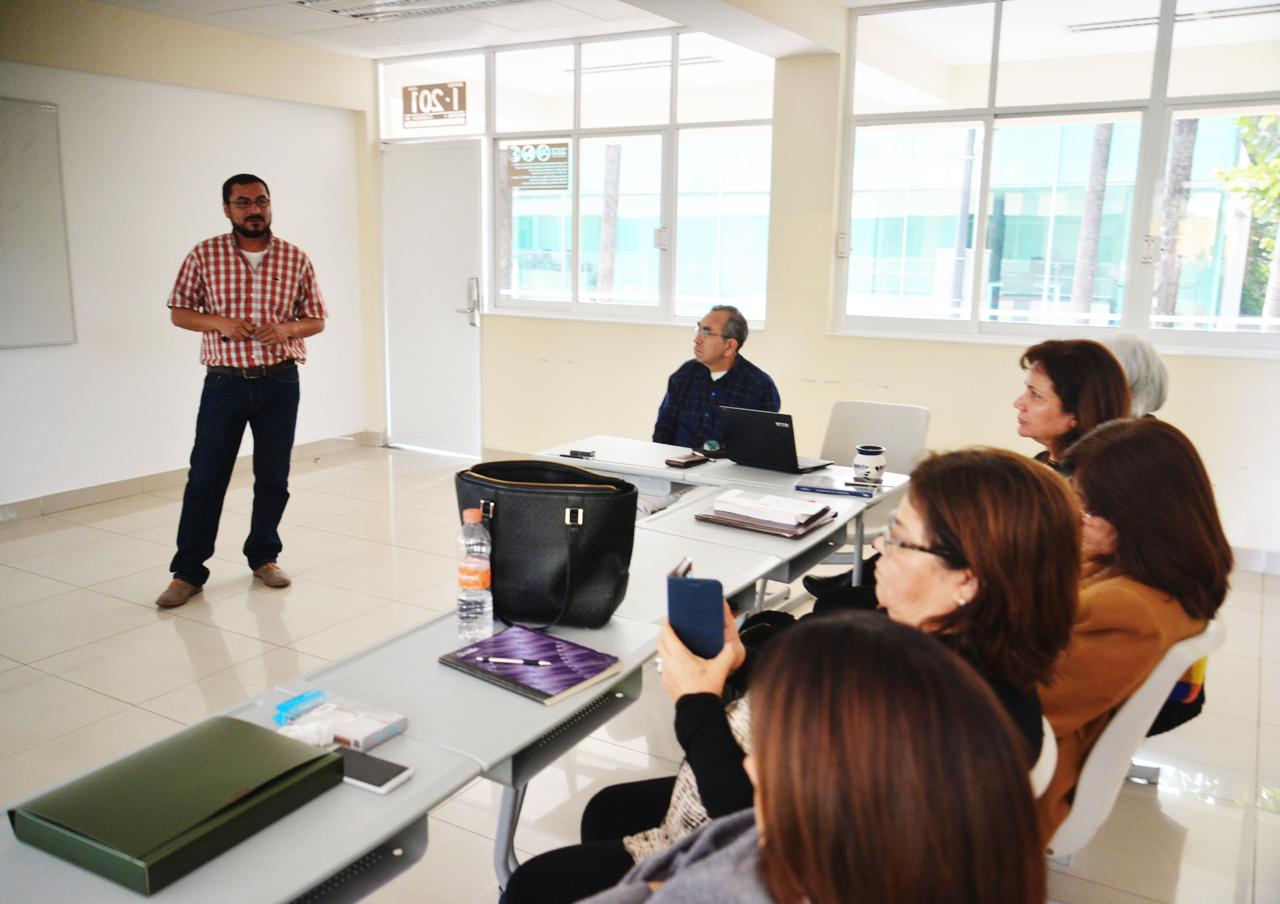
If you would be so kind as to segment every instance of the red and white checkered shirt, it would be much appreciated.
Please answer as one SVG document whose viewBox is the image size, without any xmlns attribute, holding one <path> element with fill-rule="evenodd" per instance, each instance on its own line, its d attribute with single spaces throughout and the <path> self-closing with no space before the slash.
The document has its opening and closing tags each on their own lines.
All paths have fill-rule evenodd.
<svg viewBox="0 0 1280 904">
<path fill-rule="evenodd" d="M 167 303 L 170 308 L 186 308 L 206 313 L 248 320 L 255 324 L 286 322 L 304 318 L 325 319 L 327 313 L 311 262 L 302 250 L 274 236 L 255 273 L 238 248 L 233 232 L 211 238 L 197 245 L 184 260 Z M 274 364 L 290 358 L 302 363 L 306 356 L 304 339 L 291 337 L 281 344 L 264 345 L 252 339 L 223 341 L 220 333 L 215 330 L 203 332 L 200 360 L 205 365 L 248 367 Z"/>
</svg>

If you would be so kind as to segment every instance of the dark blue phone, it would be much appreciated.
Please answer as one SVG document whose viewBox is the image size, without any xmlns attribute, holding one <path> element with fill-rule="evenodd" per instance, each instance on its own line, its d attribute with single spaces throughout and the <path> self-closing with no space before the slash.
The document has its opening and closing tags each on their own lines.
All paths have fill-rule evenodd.
<svg viewBox="0 0 1280 904">
<path fill-rule="evenodd" d="M 712 659 L 722 650 L 724 642 L 723 589 L 719 580 L 669 575 L 668 580 L 668 620 L 677 635 L 689 650 L 703 658 Z"/>
</svg>

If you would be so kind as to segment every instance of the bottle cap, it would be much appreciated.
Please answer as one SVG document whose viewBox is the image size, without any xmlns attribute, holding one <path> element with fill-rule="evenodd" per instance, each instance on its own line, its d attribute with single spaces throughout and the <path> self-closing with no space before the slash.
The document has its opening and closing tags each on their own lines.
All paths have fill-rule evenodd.
<svg viewBox="0 0 1280 904">
<path fill-rule="evenodd" d="M 467 508 L 462 511 L 462 519 L 464 523 L 481 523 L 482 519 L 482 513 L 480 508 Z"/>
</svg>

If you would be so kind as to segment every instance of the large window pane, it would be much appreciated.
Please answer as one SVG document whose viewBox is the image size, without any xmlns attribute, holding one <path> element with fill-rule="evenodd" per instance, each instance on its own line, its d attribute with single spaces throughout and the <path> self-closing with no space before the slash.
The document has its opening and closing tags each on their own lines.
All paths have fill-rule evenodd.
<svg viewBox="0 0 1280 904">
<path fill-rule="evenodd" d="M 555 47 L 499 52 L 495 53 L 495 110 L 496 130 L 500 132 L 518 132 L 541 130 L 569 130 L 573 125 L 574 46 L 569 45 Z"/>
<path fill-rule="evenodd" d="M 996 103 L 1001 106 L 1147 98 L 1150 91 L 1160 0 L 1077 0 L 1067 3 L 1057 0 L 1019 0 L 1004 3 L 1002 11 Z"/>
<path fill-rule="evenodd" d="M 771 127 L 682 130 L 679 135 L 676 237 L 676 288 L 674 314 L 698 318 L 715 304 L 734 304 L 750 319 L 764 319 L 770 199 Z"/>
<path fill-rule="evenodd" d="M 1280 269 L 1277 265 L 1277 246 L 1280 241 L 1280 105 L 1266 109 L 1198 112 L 1173 119 L 1163 195 L 1160 201 L 1160 246 L 1164 249 L 1157 259 L 1151 325 L 1162 328 L 1229 331 L 1280 331 Z"/>
<path fill-rule="evenodd" d="M 382 137 L 419 139 L 478 134 L 485 132 L 485 67 L 483 54 L 448 56 L 382 65 L 383 87 L 383 122 Z"/>
<path fill-rule="evenodd" d="M 983 320 L 1106 326 L 1119 323 L 1141 128 L 1137 117 L 1111 116 L 1104 118 L 1001 120 L 994 131 L 981 315 Z"/>
<path fill-rule="evenodd" d="M 772 108 L 774 61 L 768 57 L 705 34 L 693 33 L 679 36 L 678 110 L 677 117 L 680 122 L 704 122 L 771 118 Z"/>
<path fill-rule="evenodd" d="M 580 245 L 578 301 L 657 306 L 660 286 L 660 259 L 653 232 L 661 225 L 662 141 L 658 134 L 584 139 L 580 140 Z"/>
<path fill-rule="evenodd" d="M 981 158 L 982 124 L 974 122 L 911 127 L 907 126 L 862 127 L 855 130 L 847 312 L 856 315 L 956 319 L 968 318 L 972 279 L 973 213 L 978 189 L 978 162 Z"/>
<path fill-rule="evenodd" d="M 670 121 L 670 97 L 672 37 L 660 37 L 586 43 L 581 47 L 581 125 L 585 128 L 664 124 Z"/>
<path fill-rule="evenodd" d="M 977 4 L 857 16 L 856 23 L 853 112 L 857 114 L 936 110 L 983 107 L 987 104 L 994 13 L 992 3 Z"/>
<path fill-rule="evenodd" d="M 499 269 L 499 294 L 502 299 L 565 302 L 572 299 L 572 144 L 569 138 L 549 138 L 526 142 L 500 142 L 495 166 L 496 200 L 497 211 L 495 216 L 496 252 Z"/>
<path fill-rule="evenodd" d="M 1219 0 L 1178 0 L 1167 94 L 1172 97 L 1280 90 L 1280 8 L 1273 3 L 1223 3 Z"/>
</svg>

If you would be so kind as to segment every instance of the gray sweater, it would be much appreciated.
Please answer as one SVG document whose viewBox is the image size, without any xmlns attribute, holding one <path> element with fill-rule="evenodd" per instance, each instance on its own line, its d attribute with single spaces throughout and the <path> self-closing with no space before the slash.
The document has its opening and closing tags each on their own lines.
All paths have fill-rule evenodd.
<svg viewBox="0 0 1280 904">
<path fill-rule="evenodd" d="M 706 823 L 673 846 L 642 861 L 632 868 L 617 886 L 588 899 L 584 904 L 765 904 L 773 904 L 773 899 L 764 884 L 758 870 L 759 840 L 752 808 Z M 664 883 L 658 891 L 651 893 L 646 883 L 654 881 Z"/>
</svg>

